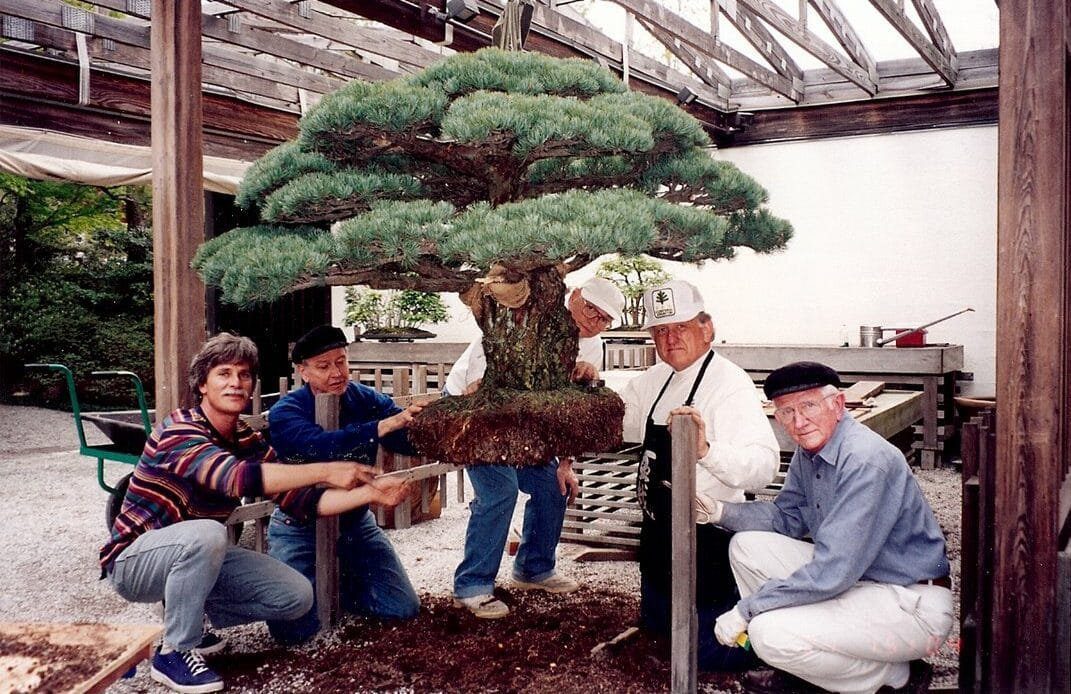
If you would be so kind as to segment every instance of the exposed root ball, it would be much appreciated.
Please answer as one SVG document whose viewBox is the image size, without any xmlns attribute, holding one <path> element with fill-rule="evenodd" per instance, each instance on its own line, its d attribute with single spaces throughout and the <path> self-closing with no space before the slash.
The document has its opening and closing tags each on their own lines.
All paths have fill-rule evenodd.
<svg viewBox="0 0 1071 694">
<path fill-rule="evenodd" d="M 608 451 L 621 445 L 624 403 L 615 392 L 605 388 L 594 390 L 569 388 L 552 391 L 518 391 L 502 390 L 465 396 L 444 398 L 427 406 L 410 426 L 410 438 L 424 456 L 446 462 L 500 464 L 519 466 L 543 464 L 553 456 L 575 456 L 587 451 Z"/>
</svg>

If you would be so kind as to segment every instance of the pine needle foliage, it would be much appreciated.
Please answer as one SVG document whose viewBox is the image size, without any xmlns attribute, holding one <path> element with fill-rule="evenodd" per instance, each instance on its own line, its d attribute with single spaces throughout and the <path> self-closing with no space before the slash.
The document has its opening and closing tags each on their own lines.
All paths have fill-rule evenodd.
<svg viewBox="0 0 1071 694">
<path fill-rule="evenodd" d="M 319 153 L 301 150 L 297 142 L 289 141 L 275 148 L 253 163 L 247 171 L 236 199 L 236 204 L 243 209 L 248 209 L 286 183 L 311 172 L 328 172 L 335 171 L 336 167 Z"/>
<path fill-rule="evenodd" d="M 239 202 L 258 211 L 263 224 L 230 232 L 204 245 L 193 263 L 208 284 L 220 286 L 226 301 L 249 305 L 307 285 L 364 283 L 375 287 L 463 291 L 494 266 L 506 266 L 515 277 L 555 266 L 570 272 L 609 252 L 695 262 L 732 256 L 737 245 L 768 253 L 783 248 L 792 234 L 791 225 L 765 210 L 766 190 L 731 164 L 712 159 L 709 139 L 699 122 L 666 100 L 629 91 L 613 74 L 588 61 L 557 59 L 538 54 L 487 49 L 447 58 L 419 73 L 383 83 L 353 82 L 325 98 L 301 120 L 299 138 L 272 151 L 250 168 L 239 193 Z"/>
</svg>

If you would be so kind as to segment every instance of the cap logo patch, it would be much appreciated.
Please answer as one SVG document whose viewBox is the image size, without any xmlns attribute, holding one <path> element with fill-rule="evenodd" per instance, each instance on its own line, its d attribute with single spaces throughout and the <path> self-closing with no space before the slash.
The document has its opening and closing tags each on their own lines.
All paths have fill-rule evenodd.
<svg viewBox="0 0 1071 694">
<path fill-rule="evenodd" d="M 653 296 L 654 304 L 654 317 L 659 318 L 670 317 L 676 314 L 675 301 L 674 303 L 673 289 L 665 288 L 656 291 Z"/>
</svg>

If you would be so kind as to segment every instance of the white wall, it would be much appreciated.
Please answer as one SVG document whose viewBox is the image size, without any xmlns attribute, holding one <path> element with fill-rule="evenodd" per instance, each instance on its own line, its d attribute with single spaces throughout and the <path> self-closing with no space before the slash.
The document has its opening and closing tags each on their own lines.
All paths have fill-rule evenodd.
<svg viewBox="0 0 1071 694">
<path fill-rule="evenodd" d="M 763 257 L 743 248 L 734 261 L 706 262 L 701 268 L 667 262 L 667 271 L 700 285 L 717 326 L 717 339 L 735 343 L 858 344 L 859 326 L 914 327 L 969 306 L 976 309 L 929 329 L 928 342 L 964 344 L 966 369 L 975 373 L 974 391 L 993 394 L 995 387 L 996 176 L 997 130 L 992 126 L 732 148 L 716 152 L 715 157 L 733 162 L 768 188 L 770 210 L 792 222 L 796 231 L 785 252 Z M 452 323 L 430 327 L 444 341 L 467 341 L 479 334 L 470 313 L 451 295 Z M 597 262 L 569 277 L 569 284 L 578 284 L 593 274 Z M 342 295 L 335 294 L 335 324 L 342 325 Z"/>
</svg>

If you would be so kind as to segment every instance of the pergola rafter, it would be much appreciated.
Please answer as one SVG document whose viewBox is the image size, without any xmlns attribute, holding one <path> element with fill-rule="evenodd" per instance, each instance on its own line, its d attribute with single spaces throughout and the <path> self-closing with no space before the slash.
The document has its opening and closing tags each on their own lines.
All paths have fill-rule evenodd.
<svg viewBox="0 0 1071 694">
<path fill-rule="evenodd" d="M 891 0 L 871 0 L 872 3 L 922 57 L 945 81 L 950 86 L 955 85 L 957 69 L 955 63 L 956 57 L 949 38 L 932 3 L 928 0 L 915 0 L 915 5 L 934 42 L 930 41 L 907 16 L 901 6 Z"/>
<path fill-rule="evenodd" d="M 798 102 L 803 96 L 792 81 L 770 70 L 736 50 L 722 43 L 709 32 L 705 31 L 653 0 L 612 0 L 618 5 L 647 22 L 661 26 L 697 51 L 726 64 L 794 102 Z"/>
<path fill-rule="evenodd" d="M 636 17 L 636 21 L 657 40 L 686 65 L 696 75 L 708 85 L 719 90 L 719 94 L 723 93 L 727 96 L 731 88 L 731 80 L 712 57 L 697 50 L 657 24 L 641 17 Z M 727 105 L 727 99 L 722 98 L 721 102 Z"/>
<path fill-rule="evenodd" d="M 648 56 L 631 44 L 613 39 L 566 7 L 553 7 L 538 0 L 525 49 L 558 56 L 593 60 L 627 78 L 631 89 L 673 100 L 685 86 L 698 98 L 683 107 L 701 121 L 720 145 L 734 144 L 746 119 L 735 118 L 734 111 L 754 112 L 753 127 L 782 139 L 857 131 L 859 125 L 815 124 L 816 110 L 783 117 L 796 106 L 833 106 L 833 113 L 869 113 L 863 124 L 888 122 L 882 111 L 898 108 L 923 109 L 904 115 L 932 128 L 946 121 L 938 99 L 906 99 L 943 86 L 948 92 L 988 89 L 968 112 L 984 122 L 992 122 L 996 68 L 996 50 L 957 54 L 933 0 L 912 0 L 916 12 L 908 16 L 902 0 L 871 0 L 890 30 L 904 36 L 920 58 L 875 62 L 865 42 L 848 21 L 850 6 L 831 0 L 800 0 L 798 18 L 771 0 L 711 0 L 711 27 L 700 27 L 651 0 L 615 0 L 648 34 L 668 49 L 669 60 Z M 491 29 L 504 8 L 500 0 L 477 0 L 481 13 L 466 25 L 441 19 L 442 0 L 312 0 L 304 4 L 281 0 L 230 0 L 199 4 L 202 29 L 202 82 L 205 94 L 228 94 L 260 109 L 297 115 L 322 95 L 352 79 L 383 80 L 423 68 L 453 51 L 471 51 L 489 44 Z M 78 65 L 78 33 L 85 33 L 94 118 L 133 118 L 136 110 L 118 100 L 105 103 L 92 97 L 100 79 L 140 92 L 149 67 L 149 19 L 142 4 L 118 0 L 91 0 L 102 12 L 86 12 L 57 0 L 0 0 L 5 37 L 21 39 L 4 47 L 32 57 L 5 76 L 3 95 L 16 108 L 0 115 L 0 123 L 25 122 L 27 104 L 40 102 L 32 72 L 59 74 L 55 64 L 32 66 L 44 54 Z M 836 39 L 824 41 L 807 24 L 820 18 Z M 41 109 L 58 119 L 77 110 L 52 102 Z M 804 70 L 799 48 L 811 54 L 827 67 Z M 736 32 L 727 37 L 717 30 L 718 18 L 734 25 Z M 133 138 L 142 126 L 109 129 Z M 223 147 L 231 152 L 246 137 L 240 134 Z M 252 152 L 275 138 L 270 134 L 253 142 Z M 211 148 L 223 142 L 213 134 L 205 140 Z M 71 122 L 67 131 L 86 131 L 83 126 Z M 132 95 L 130 103 L 142 103 L 141 95 Z M 786 121 L 798 124 L 784 131 Z"/>
<path fill-rule="evenodd" d="M 202 13 L 202 36 L 211 38 L 222 43 L 276 56 L 282 59 L 327 72 L 339 77 L 356 78 L 372 81 L 381 81 L 395 78 L 399 73 L 363 61 L 342 52 L 320 50 L 314 47 L 254 26 L 248 26 L 239 21 L 232 23 L 229 19 Z M 127 10 L 127 0 L 87 0 L 96 6 L 117 11 L 128 11 L 133 17 L 149 20 L 150 16 L 135 13 Z"/>
<path fill-rule="evenodd" d="M 806 28 L 805 24 L 792 16 L 768 0 L 735 0 L 734 4 L 719 0 L 720 10 L 727 14 L 732 13 L 739 3 L 752 11 L 802 48 L 872 96 L 877 93 L 878 87 L 868 68 L 862 66 L 843 55 L 813 32 Z M 850 40 L 842 25 L 841 32 L 846 40 Z M 831 0 L 826 0 L 821 4 L 832 5 Z M 836 30 L 830 27 L 836 36 Z"/>
<path fill-rule="evenodd" d="M 744 7 L 738 5 L 736 13 L 725 13 L 725 16 L 730 22 L 751 45 L 755 47 L 779 74 L 787 78 L 802 81 L 803 77 L 803 71 L 780 42 L 759 18 Z M 717 25 L 717 19 L 721 14 L 718 10 L 718 0 L 714 0 L 711 10 L 713 23 Z"/>
<path fill-rule="evenodd" d="M 835 0 L 810 0 L 811 4 L 847 54 L 855 63 L 866 71 L 872 82 L 878 84 L 879 78 L 875 62 L 864 44 L 840 8 Z"/>
<path fill-rule="evenodd" d="M 359 26 L 352 22 L 343 23 L 339 18 L 324 13 L 312 5 L 306 18 L 295 4 L 282 0 L 228 0 L 228 4 L 238 9 L 295 30 L 333 40 L 352 47 L 359 52 L 373 54 L 394 60 L 408 67 L 422 69 L 442 58 L 441 54 L 421 47 L 410 41 L 405 42 L 394 40 L 381 36 L 373 29 Z"/>
</svg>

